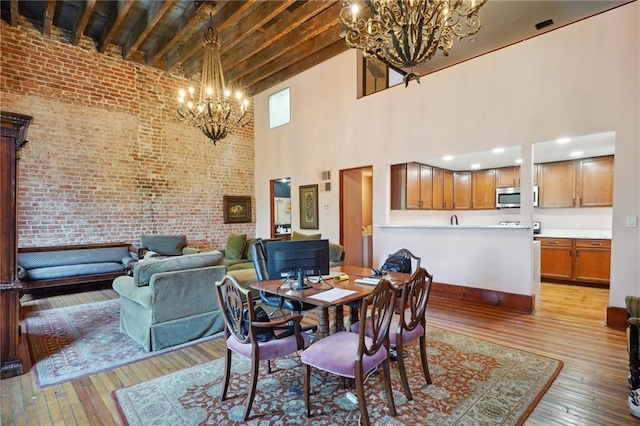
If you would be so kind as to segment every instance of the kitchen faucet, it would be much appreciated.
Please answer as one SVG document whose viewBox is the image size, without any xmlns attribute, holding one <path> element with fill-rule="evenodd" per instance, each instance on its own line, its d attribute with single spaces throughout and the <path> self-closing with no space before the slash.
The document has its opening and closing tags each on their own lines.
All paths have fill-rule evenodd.
<svg viewBox="0 0 640 426">
<path fill-rule="evenodd" d="M 456 216 L 455 214 L 451 216 L 450 220 L 450 224 L 453 225 L 454 225 L 454 218 L 455 220 L 455 225 L 456 225 L 460 224 L 458 223 L 458 219 L 457 214 Z"/>
</svg>

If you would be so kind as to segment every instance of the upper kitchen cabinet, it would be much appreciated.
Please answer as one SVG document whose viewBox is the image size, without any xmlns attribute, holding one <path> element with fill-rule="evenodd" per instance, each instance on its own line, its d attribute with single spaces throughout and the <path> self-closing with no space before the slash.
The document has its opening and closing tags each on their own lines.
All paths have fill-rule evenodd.
<svg viewBox="0 0 640 426">
<path fill-rule="evenodd" d="M 586 158 L 579 160 L 538 164 L 540 200 L 540 207 L 611 207 L 613 200 L 613 176 L 614 156 L 605 156 L 604 157 Z"/>
<path fill-rule="evenodd" d="M 563 161 L 565 162 L 546 163 L 538 165 L 539 199 L 539 207 L 553 207 L 557 208 L 564 207 L 573 207 L 575 204 L 575 177 L 576 171 L 575 162 L 571 161 Z"/>
<path fill-rule="evenodd" d="M 473 209 L 496 209 L 496 169 L 489 169 L 487 170 L 472 171 L 472 205 Z"/>
<path fill-rule="evenodd" d="M 432 170 L 433 176 L 432 206 L 433 210 L 449 210 L 453 208 L 453 172 L 449 170 L 433 167 Z"/>
<path fill-rule="evenodd" d="M 539 185 L 539 207 L 547 208 L 578 207 L 611 207 L 613 202 L 613 176 L 614 170 L 615 132 L 605 132 L 538 143 L 533 145 L 534 175 L 534 184 Z"/>
<path fill-rule="evenodd" d="M 433 184 L 432 167 L 415 162 L 391 165 L 391 209 L 397 210 L 408 209 L 432 209 Z"/>
<path fill-rule="evenodd" d="M 502 167 L 496 169 L 496 187 L 520 187 L 520 166 L 512 166 L 510 167 Z"/>
<path fill-rule="evenodd" d="M 472 209 L 472 173 L 468 171 L 453 171 L 453 210 L 459 210 Z M 494 207 L 495 209 L 495 202 Z"/>
<path fill-rule="evenodd" d="M 614 156 L 607 156 L 605 157 L 591 158 L 580 160 L 578 171 L 578 191 L 580 195 L 578 201 L 580 207 L 591 207 L 612 206 L 613 200 L 613 176 Z"/>
</svg>

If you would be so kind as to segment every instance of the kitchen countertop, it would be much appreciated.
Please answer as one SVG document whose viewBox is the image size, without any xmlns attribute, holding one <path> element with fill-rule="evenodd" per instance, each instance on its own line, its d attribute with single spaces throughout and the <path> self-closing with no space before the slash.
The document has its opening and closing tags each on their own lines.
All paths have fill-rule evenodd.
<svg viewBox="0 0 640 426">
<path fill-rule="evenodd" d="M 535 234 L 534 237 L 549 238 L 562 238 L 585 239 L 611 239 L 611 230 L 593 229 L 545 229 L 543 228 L 540 234 Z"/>
<path fill-rule="evenodd" d="M 422 228 L 445 229 L 490 229 L 513 230 L 526 230 L 532 228 L 529 226 L 512 226 L 490 225 L 460 225 L 438 224 L 415 224 L 408 223 L 404 224 L 394 224 L 378 225 L 374 225 L 375 227 L 384 228 Z"/>
</svg>

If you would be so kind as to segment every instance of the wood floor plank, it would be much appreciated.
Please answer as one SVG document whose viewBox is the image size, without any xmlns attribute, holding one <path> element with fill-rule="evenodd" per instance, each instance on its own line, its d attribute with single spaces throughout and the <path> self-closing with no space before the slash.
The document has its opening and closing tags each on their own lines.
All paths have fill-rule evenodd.
<svg viewBox="0 0 640 426">
<path fill-rule="evenodd" d="M 640 424 L 628 411 L 626 378 L 628 374 L 628 359 L 625 333 L 604 327 L 609 290 L 603 289 L 544 283 L 536 314 L 530 315 L 507 311 L 503 309 L 432 297 L 427 310 L 427 320 L 430 325 L 510 347 L 562 360 L 564 365 L 559 375 L 525 422 L 527 426 L 565 425 L 570 426 L 599 425 L 629 425 Z M 110 394 L 116 389 L 139 383 L 225 356 L 224 338 L 215 339 L 70 382 L 42 389 L 37 386 L 29 358 L 26 335 L 22 335 L 20 349 L 25 367 L 25 375 L 2 380 L 2 424 L 20 425 L 51 424 L 122 424 Z M 113 290 L 107 288 L 79 293 L 51 294 L 38 297 L 27 295 L 22 297 L 21 319 L 32 312 L 118 298 Z M 311 324 L 318 316 L 313 311 L 304 321 Z"/>
</svg>

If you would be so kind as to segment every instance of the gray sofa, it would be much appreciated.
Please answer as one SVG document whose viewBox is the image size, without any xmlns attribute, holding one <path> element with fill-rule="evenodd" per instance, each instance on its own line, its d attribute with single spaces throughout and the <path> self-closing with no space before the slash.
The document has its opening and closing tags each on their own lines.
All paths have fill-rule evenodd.
<svg viewBox="0 0 640 426">
<path fill-rule="evenodd" d="M 216 297 L 215 282 L 221 280 L 227 272 L 227 268 L 222 263 L 223 255 L 218 250 L 214 251 L 166 258 L 145 260 L 135 263 L 133 267 L 133 276 L 124 276 L 116 278 L 113 282 L 113 288 L 120 296 L 121 305 L 120 320 L 120 330 L 142 345 L 146 351 L 153 351 L 173 346 L 223 331 L 224 326 Z M 244 277 L 240 274 L 238 280 L 247 288 L 255 279 L 251 280 L 251 273 Z"/>
<path fill-rule="evenodd" d="M 42 247 L 20 248 L 18 252 L 19 277 L 24 287 L 30 290 L 61 285 L 80 284 L 103 281 L 110 281 L 119 276 L 127 274 L 127 267 L 133 260 L 130 256 L 130 247 L 128 243 L 103 243 L 79 245 Z"/>
</svg>

